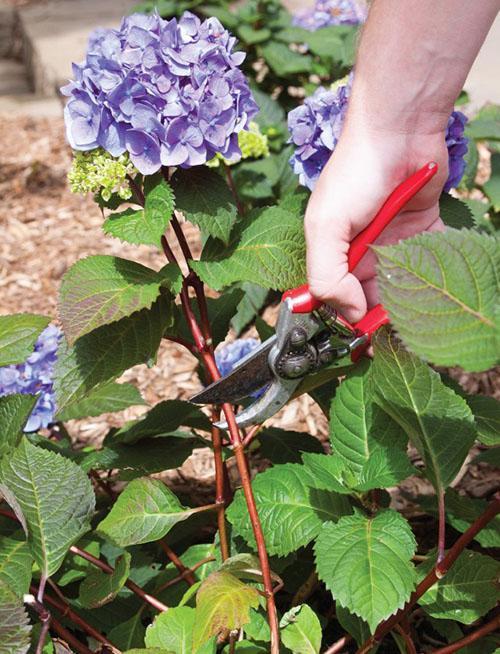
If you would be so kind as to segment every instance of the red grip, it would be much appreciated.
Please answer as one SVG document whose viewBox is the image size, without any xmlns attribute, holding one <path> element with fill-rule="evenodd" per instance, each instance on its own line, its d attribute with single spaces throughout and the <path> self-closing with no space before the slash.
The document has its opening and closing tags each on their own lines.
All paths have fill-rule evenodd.
<svg viewBox="0 0 500 654">
<path fill-rule="evenodd" d="M 371 337 L 378 328 L 385 324 L 389 324 L 389 318 L 387 313 L 382 305 L 378 304 L 369 311 L 367 313 L 359 322 L 354 325 L 355 330 L 359 333 L 368 335 L 368 341 L 351 353 L 351 358 L 353 362 L 357 361 L 370 344 Z"/>
<path fill-rule="evenodd" d="M 408 201 L 421 190 L 436 173 L 438 169 L 436 162 L 430 162 L 407 179 L 395 189 L 387 199 L 370 224 L 355 237 L 351 243 L 348 254 L 348 268 L 351 273 L 366 253 L 370 244 L 374 242 L 386 227 L 397 215 Z M 289 299 L 292 303 L 291 309 L 293 313 L 308 313 L 319 308 L 323 302 L 313 297 L 307 284 L 287 291 L 282 295 L 282 301 Z"/>
</svg>

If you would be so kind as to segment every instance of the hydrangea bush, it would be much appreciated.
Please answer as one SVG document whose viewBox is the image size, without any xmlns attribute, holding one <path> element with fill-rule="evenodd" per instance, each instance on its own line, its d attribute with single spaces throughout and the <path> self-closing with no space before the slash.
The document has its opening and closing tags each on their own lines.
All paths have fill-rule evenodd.
<svg viewBox="0 0 500 654">
<path fill-rule="evenodd" d="M 494 397 L 468 393 L 456 382 L 477 371 L 486 389 L 498 359 L 497 307 L 499 268 L 497 240 L 499 108 L 488 106 L 466 125 L 464 116 L 454 111 L 445 136 L 450 155 L 450 178 L 439 205 L 448 231 L 417 236 L 395 245 L 377 248 L 379 290 L 393 324 L 374 336 L 374 355 L 340 371 L 333 366 L 301 383 L 299 405 L 310 414 L 292 430 L 277 419 L 242 430 L 234 424 L 234 406 L 200 408 L 181 398 L 164 398 L 150 407 L 135 386 L 120 377 L 136 365 L 156 366 L 160 344 L 187 350 L 200 387 L 225 374 L 272 333 L 279 293 L 305 281 L 303 217 L 309 191 L 338 140 L 349 96 L 349 43 L 356 41 L 356 27 L 347 16 L 351 3 L 318 2 L 315 12 L 330 14 L 327 26 L 310 31 L 273 2 L 249 2 L 233 11 L 221 2 L 210 7 L 190 2 L 193 13 L 179 13 L 186 3 L 160 2 L 159 13 L 126 17 L 118 30 L 98 30 L 91 37 L 85 62 L 76 66 L 67 93 L 66 126 L 75 158 L 68 178 L 73 192 L 92 193 L 103 214 L 103 233 L 120 243 L 154 249 L 165 261 L 153 268 L 124 257 L 96 254 L 75 261 L 62 280 L 57 318 L 26 313 L 0 317 L 0 650 L 8 654 L 114 653 L 121 654 L 305 653 L 496 652 L 498 591 L 499 499 L 489 487 L 472 492 L 463 481 L 498 465 L 499 409 Z M 73 421 L 143 406 L 129 422 L 118 412 L 101 442 L 76 441 Z M 213 488 L 175 473 L 194 452 L 202 449 L 213 463 Z M 492 149 L 490 179 L 474 186 L 478 140 Z M 342 41 L 342 56 L 331 52 L 332 33 Z M 229 421 L 227 434 L 213 425 L 222 417 Z"/>
</svg>

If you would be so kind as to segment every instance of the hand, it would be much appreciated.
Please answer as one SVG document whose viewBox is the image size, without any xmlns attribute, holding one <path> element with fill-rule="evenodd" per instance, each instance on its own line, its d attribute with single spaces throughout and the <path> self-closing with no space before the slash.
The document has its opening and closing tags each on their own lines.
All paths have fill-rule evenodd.
<svg viewBox="0 0 500 654">
<path fill-rule="evenodd" d="M 377 133 L 365 131 L 352 121 L 345 128 L 335 151 L 323 171 L 309 200 L 305 220 L 308 280 L 312 294 L 336 308 L 349 322 L 356 322 L 379 301 L 376 285 L 375 254 L 369 251 L 351 275 L 348 271 L 347 253 L 352 240 L 373 218 L 385 200 L 397 185 L 430 160 L 437 161 L 439 168 L 438 173 L 391 224 L 375 243 L 380 244 L 392 244 L 423 231 L 440 231 L 445 228 L 439 217 L 438 199 L 448 175 L 447 154 L 443 133 L 420 135 Z"/>
</svg>

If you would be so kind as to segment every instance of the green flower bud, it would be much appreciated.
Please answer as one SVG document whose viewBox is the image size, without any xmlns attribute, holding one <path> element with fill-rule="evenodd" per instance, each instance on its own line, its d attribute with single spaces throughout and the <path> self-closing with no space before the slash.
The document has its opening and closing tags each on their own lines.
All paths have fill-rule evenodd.
<svg viewBox="0 0 500 654">
<path fill-rule="evenodd" d="M 129 184 L 128 176 L 133 176 L 138 172 L 129 159 L 128 152 L 117 157 L 113 157 L 101 148 L 99 148 L 86 152 L 75 152 L 71 168 L 68 175 L 71 192 L 84 194 L 88 193 L 99 194 L 107 202 L 115 192 L 124 200 L 131 199 L 132 191 Z"/>
</svg>

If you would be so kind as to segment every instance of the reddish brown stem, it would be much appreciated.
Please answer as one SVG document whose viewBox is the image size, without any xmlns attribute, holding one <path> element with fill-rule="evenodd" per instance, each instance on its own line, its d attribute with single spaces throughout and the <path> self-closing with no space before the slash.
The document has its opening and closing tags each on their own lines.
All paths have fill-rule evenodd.
<svg viewBox="0 0 500 654">
<path fill-rule="evenodd" d="M 195 578 L 192 572 L 183 564 L 181 559 L 177 555 L 169 546 L 163 539 L 158 542 L 167 556 L 181 574 L 183 575 L 183 579 L 191 586 L 196 582 Z"/>
<path fill-rule="evenodd" d="M 379 642 L 403 619 L 407 616 L 413 607 L 427 590 L 443 577 L 466 547 L 475 537 L 500 511 L 500 499 L 496 499 L 490 503 L 485 511 L 460 537 L 450 549 L 440 564 L 436 565 L 419 584 L 407 603 L 400 611 L 383 622 L 377 629 L 374 635 L 372 636 L 358 649 L 356 654 L 366 654 L 375 644 Z"/>
<path fill-rule="evenodd" d="M 324 654 L 337 654 L 343 650 L 345 646 L 349 644 L 352 640 L 352 637 L 349 635 L 345 635 L 337 641 L 330 646 L 327 650 L 325 650 Z"/>
<path fill-rule="evenodd" d="M 215 560 L 216 557 L 210 556 L 200 561 L 184 572 L 160 586 L 154 592 L 158 593 L 172 586 L 184 579 L 187 573 L 194 573 L 197 569 L 201 567 L 207 563 Z"/>
<path fill-rule="evenodd" d="M 135 196 L 136 201 L 140 206 L 144 206 L 145 202 L 145 198 L 143 192 L 139 186 L 135 181 L 133 177 L 127 175 L 130 187 L 133 192 Z"/>
<path fill-rule="evenodd" d="M 225 170 L 227 183 L 229 187 L 234 198 L 235 202 L 237 206 L 238 212 L 240 215 L 244 215 L 244 208 L 242 203 L 240 199 L 235 185 L 230 166 L 224 163 Z"/>
<path fill-rule="evenodd" d="M 500 628 L 500 614 L 493 619 L 481 627 L 458 640 L 442 648 L 433 650 L 432 654 L 453 654 L 462 648 L 482 638 L 492 632 Z"/>
<path fill-rule="evenodd" d="M 225 481 L 227 469 L 224 464 L 222 453 L 222 438 L 220 430 L 213 425 L 212 428 L 212 443 L 214 454 L 215 476 L 215 483 L 216 487 L 215 501 L 219 508 L 217 512 L 217 520 L 220 543 L 221 555 L 223 561 L 230 557 L 229 543 L 226 526 L 225 517 L 226 496 Z M 220 410 L 213 406 L 212 411 L 212 423 L 217 422 L 220 417 Z"/>
<path fill-rule="evenodd" d="M 182 338 L 178 337 L 168 336 L 163 337 L 167 340 L 178 344 L 181 345 L 190 351 L 193 355 L 197 357 L 198 356 L 198 352 L 194 346 L 194 345 L 190 343 L 186 340 Z"/>
<path fill-rule="evenodd" d="M 437 566 L 441 563 L 444 558 L 445 554 L 446 523 L 445 499 L 445 495 L 444 490 L 440 490 L 437 495 L 438 505 L 438 537 L 437 560 Z"/>
<path fill-rule="evenodd" d="M 87 646 L 82 643 L 53 616 L 52 615 L 50 626 L 52 631 L 56 632 L 58 636 L 59 636 L 70 646 L 72 650 L 78 654 L 94 654 Z"/>
<path fill-rule="evenodd" d="M 258 424 L 251 427 L 251 428 L 245 436 L 242 442 L 244 448 L 246 448 L 256 437 L 258 433 L 262 427 L 262 424 Z"/>
<path fill-rule="evenodd" d="M 35 654 L 42 654 L 45 643 L 50 627 L 51 615 L 49 610 L 44 605 L 44 604 L 34 597 L 26 596 L 25 603 L 32 607 L 37 614 L 40 620 L 41 626 L 40 632 L 35 650 Z"/>
<path fill-rule="evenodd" d="M 404 639 L 406 648 L 407 654 L 417 654 L 415 646 L 409 634 L 405 629 L 403 629 L 402 625 L 397 625 L 395 629 L 402 637 Z"/>
</svg>

